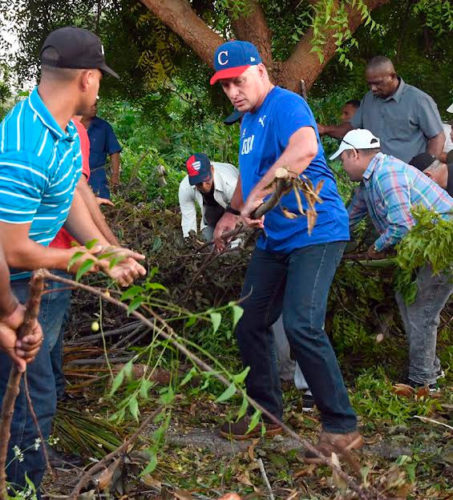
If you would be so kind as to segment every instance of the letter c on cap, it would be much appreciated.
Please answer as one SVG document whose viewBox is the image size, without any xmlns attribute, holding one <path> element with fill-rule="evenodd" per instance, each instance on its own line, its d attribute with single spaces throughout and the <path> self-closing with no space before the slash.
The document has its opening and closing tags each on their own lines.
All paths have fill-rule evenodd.
<svg viewBox="0 0 453 500">
<path fill-rule="evenodd" d="M 218 55 L 218 63 L 221 65 L 226 65 L 228 62 L 228 51 L 220 51 Z M 222 58 L 222 55 L 225 55 L 225 58 Z"/>
</svg>

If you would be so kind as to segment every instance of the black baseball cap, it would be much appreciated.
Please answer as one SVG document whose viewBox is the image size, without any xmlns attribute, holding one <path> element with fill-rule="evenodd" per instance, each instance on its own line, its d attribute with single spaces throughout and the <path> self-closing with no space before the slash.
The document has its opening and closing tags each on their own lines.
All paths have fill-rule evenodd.
<svg viewBox="0 0 453 500">
<path fill-rule="evenodd" d="M 437 158 L 434 156 L 426 152 L 424 152 L 415 156 L 410 160 L 409 164 L 413 166 L 422 172 L 433 164 L 433 163 Z"/>
<path fill-rule="evenodd" d="M 211 178 L 211 163 L 209 158 L 206 154 L 202 153 L 196 153 L 191 155 L 186 162 L 186 166 L 190 185 L 195 185 L 207 181 Z"/>
<path fill-rule="evenodd" d="M 40 55 L 41 63 L 48 66 L 63 68 L 84 69 L 98 69 L 104 73 L 107 73 L 119 79 L 118 74 L 106 65 L 103 46 L 98 36 L 88 30 L 71 26 L 56 29 L 48 35 L 42 47 Z M 56 58 L 43 56 L 43 52 L 49 48 L 53 48 L 57 54 Z"/>
<path fill-rule="evenodd" d="M 229 125 L 231 125 L 237 122 L 238 121 L 243 117 L 244 113 L 240 111 L 235 108 L 233 112 L 227 117 L 223 120 L 224 124 Z"/>
</svg>

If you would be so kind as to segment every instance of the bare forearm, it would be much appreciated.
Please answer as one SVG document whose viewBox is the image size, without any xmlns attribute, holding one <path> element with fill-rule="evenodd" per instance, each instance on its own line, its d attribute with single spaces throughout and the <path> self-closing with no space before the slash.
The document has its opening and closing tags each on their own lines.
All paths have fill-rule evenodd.
<svg viewBox="0 0 453 500">
<path fill-rule="evenodd" d="M 7 263 L 11 267 L 28 270 L 35 270 L 41 268 L 57 269 L 66 270 L 69 262 L 76 249 L 62 249 L 51 247 L 45 247 L 27 238 L 10 246 L 12 248 L 5 247 L 5 252 Z"/>
<path fill-rule="evenodd" d="M 17 300 L 12 293 L 10 286 L 9 277 L 10 276 L 8 267 L 5 258 L 4 254 L 2 249 L 0 247 L 0 318 L 8 316 L 16 309 L 18 301 Z"/>
<path fill-rule="evenodd" d="M 445 136 L 444 132 L 440 132 L 438 135 L 428 140 L 427 148 L 427 152 L 437 158 L 440 158 L 442 154 L 445 142 Z"/>
<path fill-rule="evenodd" d="M 119 181 L 120 169 L 120 153 L 113 153 L 110 158 L 111 158 L 112 178 L 111 176 L 112 182 L 113 183 L 118 183 Z"/>
<path fill-rule="evenodd" d="M 244 202 L 243 200 L 242 187 L 241 177 L 239 176 L 237 184 L 231 200 L 230 202 L 230 206 L 234 209 L 236 210 L 240 210 Z"/>
<path fill-rule="evenodd" d="M 327 135 L 334 138 L 342 139 L 346 133 L 353 129 L 353 128 L 349 121 L 338 125 L 318 125 L 318 128 L 320 135 Z"/>
<path fill-rule="evenodd" d="M 91 240 L 96 239 L 102 245 L 109 245 L 108 241 L 99 229 L 93 220 L 92 216 L 79 189 L 76 189 L 68 218 L 65 223 L 65 227 L 71 235 L 83 244 L 84 244 Z"/>
<path fill-rule="evenodd" d="M 77 186 L 77 188 L 86 205 L 97 228 L 111 245 L 119 246 L 119 242 L 109 227 L 100 209 L 94 194 L 83 175 Z"/>
<path fill-rule="evenodd" d="M 318 147 L 316 136 L 314 130 L 310 127 L 305 127 L 292 134 L 288 145 L 281 155 L 253 189 L 252 192 L 254 198 L 262 198 L 270 193 L 267 187 L 271 184 L 275 177 L 276 169 L 284 167 L 291 171 L 295 175 L 300 175 L 308 166 L 317 153 Z"/>
</svg>

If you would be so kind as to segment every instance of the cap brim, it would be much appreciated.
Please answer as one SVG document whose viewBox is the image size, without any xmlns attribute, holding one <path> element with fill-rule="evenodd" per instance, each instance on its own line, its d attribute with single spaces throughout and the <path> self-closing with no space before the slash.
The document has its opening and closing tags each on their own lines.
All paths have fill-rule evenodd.
<svg viewBox="0 0 453 500">
<path fill-rule="evenodd" d="M 99 68 L 103 73 L 107 73 L 114 77 L 118 79 L 120 79 L 119 75 L 104 63 Z"/>
<path fill-rule="evenodd" d="M 196 176 L 190 177 L 189 175 L 189 184 L 193 186 L 209 180 L 211 177 L 211 175 L 210 174 L 202 175 L 201 174 Z"/>
<path fill-rule="evenodd" d="M 332 156 L 328 159 L 332 161 L 338 158 L 345 150 L 350 149 L 348 146 L 343 143 L 341 143 L 339 148 Z"/>
<path fill-rule="evenodd" d="M 446 111 L 450 113 L 453 113 L 453 104 L 451 104 L 447 109 Z"/>
<path fill-rule="evenodd" d="M 218 71 L 211 77 L 210 82 L 211 85 L 215 84 L 218 80 L 223 79 L 234 78 L 239 76 L 251 66 L 252 65 L 245 65 L 243 66 L 239 66 Z"/>
<path fill-rule="evenodd" d="M 241 119 L 243 117 L 244 113 L 238 110 L 234 110 L 228 117 L 223 120 L 224 124 L 229 125 L 231 125 L 235 123 Z"/>
</svg>

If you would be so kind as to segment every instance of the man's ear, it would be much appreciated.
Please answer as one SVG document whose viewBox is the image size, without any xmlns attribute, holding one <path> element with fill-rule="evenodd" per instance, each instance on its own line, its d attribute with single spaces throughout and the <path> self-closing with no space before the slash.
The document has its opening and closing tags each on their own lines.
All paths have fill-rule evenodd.
<svg viewBox="0 0 453 500">
<path fill-rule="evenodd" d="M 432 173 L 431 171 L 427 170 L 423 171 L 424 174 L 431 179 L 433 178 Z"/>
<path fill-rule="evenodd" d="M 84 92 L 89 88 L 91 81 L 93 77 L 93 71 L 89 69 L 82 71 L 79 76 L 79 85 L 82 91 Z"/>
</svg>

